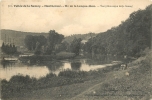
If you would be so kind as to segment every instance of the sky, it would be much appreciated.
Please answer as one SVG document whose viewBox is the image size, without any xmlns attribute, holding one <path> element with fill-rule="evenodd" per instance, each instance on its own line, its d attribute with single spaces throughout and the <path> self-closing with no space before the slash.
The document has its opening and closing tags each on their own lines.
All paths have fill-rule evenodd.
<svg viewBox="0 0 152 100">
<path fill-rule="evenodd" d="M 131 13 L 140 9 L 145 9 L 148 5 L 152 4 L 152 0 L 98 0 L 47 0 L 9 0 L 2 0 L 1 3 L 1 29 L 8 29 L 20 31 L 31 32 L 49 32 L 49 30 L 54 30 L 57 32 L 66 36 L 74 34 L 85 34 L 91 32 L 96 33 L 103 32 L 112 27 L 117 26 L 123 21 L 124 21 L 128 18 Z M 59 5 L 63 6 L 68 5 L 94 5 L 97 7 L 42 7 L 45 5 Z M 14 5 L 29 5 L 30 7 L 14 7 Z M 123 5 L 125 7 L 106 7 L 106 5 L 115 6 Z M 33 5 L 40 5 L 41 7 L 32 7 L 30 6 Z M 126 7 L 126 5 L 130 6 L 131 7 Z"/>
</svg>

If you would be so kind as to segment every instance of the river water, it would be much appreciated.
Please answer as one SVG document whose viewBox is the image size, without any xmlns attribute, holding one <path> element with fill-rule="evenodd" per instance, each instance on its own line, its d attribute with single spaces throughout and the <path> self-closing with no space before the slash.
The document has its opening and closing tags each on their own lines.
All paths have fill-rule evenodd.
<svg viewBox="0 0 152 100">
<path fill-rule="evenodd" d="M 97 70 L 101 68 L 103 68 L 107 66 L 110 66 L 114 64 L 119 63 L 119 61 L 118 59 L 114 59 L 117 61 L 106 59 L 97 59 L 99 60 L 93 59 L 78 59 L 76 60 L 67 60 L 51 61 L 44 62 L 40 64 L 30 64 L 17 62 L 1 63 L 0 66 L 0 79 L 4 79 L 9 80 L 12 76 L 17 75 L 29 75 L 30 77 L 34 77 L 38 79 L 39 78 L 44 77 L 48 74 L 51 73 L 55 73 L 57 76 L 61 71 L 68 70 L 78 71 L 79 70 L 84 71 Z M 112 62 L 114 61 L 115 63 Z"/>
</svg>

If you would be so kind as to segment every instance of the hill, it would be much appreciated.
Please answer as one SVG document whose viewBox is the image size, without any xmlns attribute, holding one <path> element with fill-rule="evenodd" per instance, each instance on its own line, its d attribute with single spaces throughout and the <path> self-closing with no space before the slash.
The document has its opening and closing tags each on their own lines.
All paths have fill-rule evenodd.
<svg viewBox="0 0 152 100">
<path fill-rule="evenodd" d="M 88 33 L 86 34 L 76 34 L 69 36 L 65 37 L 64 41 L 68 42 L 70 44 L 75 38 L 79 39 L 77 38 L 81 38 L 84 42 L 89 40 L 91 37 L 95 37 L 97 35 L 94 33 Z"/>
<path fill-rule="evenodd" d="M 3 41 L 7 43 L 9 42 L 10 43 L 11 42 L 12 43 L 14 39 L 14 43 L 18 46 L 24 46 L 24 38 L 28 35 L 34 35 L 35 36 L 42 35 L 46 37 L 48 36 L 48 33 L 42 33 L 28 32 L 24 32 L 20 31 L 10 30 L 2 29 L 1 32 L 1 43 Z M 66 38 L 62 41 L 65 41 L 69 43 L 70 43 L 76 38 L 80 38 L 85 41 L 89 41 L 87 40 L 91 38 L 91 37 L 95 37 L 97 35 L 94 33 L 89 33 L 87 34 L 75 34 L 70 36 L 64 37 Z M 6 38 L 5 36 L 6 34 Z"/>
<path fill-rule="evenodd" d="M 18 46 L 24 46 L 24 38 L 28 35 L 42 35 L 46 37 L 47 37 L 48 34 L 46 33 L 40 33 L 28 32 L 24 32 L 20 31 L 10 30 L 2 29 L 1 32 L 1 41 L 3 41 L 7 43 L 10 43 L 11 42 L 12 44 L 14 39 L 14 43 Z"/>
<path fill-rule="evenodd" d="M 139 56 L 142 51 L 146 48 L 148 47 L 151 48 L 151 37 L 152 33 L 151 29 L 152 15 L 152 5 L 149 5 L 146 9 L 142 10 L 134 11 L 136 12 L 131 13 L 129 18 L 123 22 L 118 26 L 110 29 L 105 32 L 99 33 L 95 38 L 91 39 L 86 43 L 85 48 L 84 50 L 90 53 L 93 51 L 94 53 L 99 54 L 105 54 L 120 55 L 124 55 Z"/>
</svg>

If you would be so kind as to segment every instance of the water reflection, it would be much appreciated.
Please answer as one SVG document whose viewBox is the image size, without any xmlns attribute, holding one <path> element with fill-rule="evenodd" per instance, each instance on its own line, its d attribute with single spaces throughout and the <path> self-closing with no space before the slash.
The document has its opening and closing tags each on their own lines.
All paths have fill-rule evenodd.
<svg viewBox="0 0 152 100">
<path fill-rule="evenodd" d="M 1 62 L 1 67 L 2 65 L 5 69 L 5 67 L 10 67 L 15 65 L 15 62 L 2 61 Z"/>
<path fill-rule="evenodd" d="M 1 62 L 0 69 L 0 77 L 1 79 L 5 79 L 9 80 L 12 76 L 20 74 L 25 75 L 30 75 L 28 76 L 38 78 L 46 76 L 49 73 L 55 73 L 57 75 L 62 71 L 70 69 L 68 70 L 80 71 L 78 70 L 85 71 L 96 70 L 100 68 L 107 67 L 105 66 L 110 66 L 113 64 L 110 64 L 112 60 L 111 58 L 107 57 L 103 57 L 100 59 L 87 59 L 71 60 L 73 61 L 69 60 L 63 61 L 65 60 L 57 61 L 49 61 L 41 63 L 35 63 L 35 65 L 28 64 L 24 63 L 16 62 Z"/>
<path fill-rule="evenodd" d="M 43 65 L 47 66 L 50 71 L 53 72 L 60 69 L 64 64 L 62 62 L 58 61 L 59 62 L 45 62 L 45 64 Z"/>
<path fill-rule="evenodd" d="M 35 66 L 29 66 L 19 63 L 6 62 L 4 63 L 5 62 L 1 63 L 0 68 L 0 79 L 4 79 L 9 80 L 12 76 L 17 75 L 25 75 L 23 76 L 30 75 L 28 76 L 38 78 L 46 76 L 46 74 L 50 73 L 47 67 L 45 66 L 39 66 L 33 65 Z"/>
<path fill-rule="evenodd" d="M 71 66 L 72 70 L 77 70 L 75 71 L 80 70 L 81 64 L 81 62 L 71 62 Z"/>
</svg>

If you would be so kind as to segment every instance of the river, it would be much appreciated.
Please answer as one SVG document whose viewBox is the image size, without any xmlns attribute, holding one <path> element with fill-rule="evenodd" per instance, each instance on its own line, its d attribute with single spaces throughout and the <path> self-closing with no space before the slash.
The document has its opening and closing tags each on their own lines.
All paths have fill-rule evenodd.
<svg viewBox="0 0 152 100">
<path fill-rule="evenodd" d="M 30 77 L 34 77 L 38 79 L 45 76 L 50 73 L 53 73 L 57 75 L 62 71 L 67 70 L 80 71 L 78 70 L 84 71 L 97 70 L 101 68 L 103 68 L 107 66 L 112 66 L 114 64 L 119 63 L 121 62 L 117 59 L 112 59 L 112 60 L 108 58 L 109 59 L 105 58 L 107 59 L 82 59 L 66 60 L 50 61 L 44 62 L 40 64 L 30 64 L 18 62 L 1 63 L 0 66 L 0 79 L 4 79 L 9 80 L 12 76 L 17 75 L 25 75 L 23 76 L 29 75 Z"/>
</svg>

